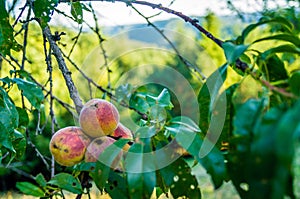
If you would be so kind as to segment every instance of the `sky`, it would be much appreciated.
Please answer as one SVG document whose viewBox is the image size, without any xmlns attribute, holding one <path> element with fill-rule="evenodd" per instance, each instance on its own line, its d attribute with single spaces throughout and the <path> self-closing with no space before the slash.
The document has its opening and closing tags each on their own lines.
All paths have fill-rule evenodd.
<svg viewBox="0 0 300 199">
<path fill-rule="evenodd" d="M 145 19 L 138 15 L 134 10 L 127 6 L 123 3 L 119 2 L 106 2 L 94 0 L 95 1 L 91 1 L 95 10 L 96 10 L 99 20 L 100 26 L 109 26 L 124 25 L 140 23 L 145 23 Z M 161 4 L 174 10 L 179 11 L 186 15 L 191 16 L 202 16 L 206 14 L 209 10 L 213 11 L 216 15 L 227 15 L 234 14 L 227 7 L 226 0 L 148 0 L 149 2 L 157 4 Z M 261 9 L 263 0 L 234 0 L 234 5 L 244 12 L 255 12 Z M 55 13 L 52 17 L 50 24 L 57 25 L 78 26 L 77 24 L 73 23 L 69 20 L 59 14 Z M 141 6 L 135 5 L 138 10 L 146 16 L 151 16 L 159 12 L 157 9 L 153 9 L 149 7 L 140 5 Z M 151 19 L 151 21 L 168 19 L 175 16 L 167 13 L 163 13 Z M 71 7 L 68 3 L 59 3 L 58 8 L 69 14 Z M 92 14 L 88 12 L 84 12 L 84 19 L 89 22 L 93 24 L 93 19 Z M 275 1 L 267 1 L 271 3 L 274 2 L 277 4 L 284 4 L 285 0 L 277 0 Z M 20 0 L 19 2 L 21 6 L 25 3 L 25 0 Z M 11 3 L 14 0 L 8 0 L 7 2 Z M 173 1 L 174 1 L 172 5 L 168 5 Z"/>
<path fill-rule="evenodd" d="M 96 9 L 99 16 L 99 21 L 100 25 L 108 26 L 123 25 L 139 23 L 145 23 L 145 19 L 138 15 L 135 11 L 128 7 L 123 3 L 117 2 L 113 3 L 109 2 L 102 2 L 98 1 L 93 3 L 94 8 Z M 189 16 L 198 15 L 204 15 L 208 9 L 213 10 L 216 12 L 222 12 L 223 15 L 226 7 L 225 1 L 221 1 L 213 0 L 208 1 L 206 0 L 177 0 L 169 7 L 177 11 L 180 11 Z M 140 6 L 136 5 L 137 9 L 147 16 L 151 16 L 159 12 L 155 9 L 144 6 Z M 157 4 L 161 4 L 168 7 L 171 0 L 152 0 L 148 2 Z M 166 13 L 162 13 L 162 14 L 152 19 L 155 20 L 160 20 L 167 19 L 174 16 Z M 53 18 L 53 23 L 63 23 L 61 17 L 56 14 Z M 58 8 L 60 8 L 66 11 L 70 9 L 70 6 L 67 4 L 60 4 Z M 84 15 L 85 18 L 92 20 L 92 17 L 90 13 L 85 12 Z"/>
</svg>

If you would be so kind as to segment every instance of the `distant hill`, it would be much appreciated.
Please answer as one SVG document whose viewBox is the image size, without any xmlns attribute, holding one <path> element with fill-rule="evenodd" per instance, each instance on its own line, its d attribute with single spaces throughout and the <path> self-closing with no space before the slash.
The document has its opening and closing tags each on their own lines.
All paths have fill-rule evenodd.
<svg viewBox="0 0 300 199">
<path fill-rule="evenodd" d="M 102 30 L 105 35 L 114 36 L 121 34 L 127 34 L 129 39 L 140 41 L 148 43 L 157 43 L 164 39 L 158 34 L 156 30 L 149 26 L 146 21 L 142 24 L 137 24 L 121 26 L 116 26 L 102 27 Z M 233 28 L 238 26 L 242 27 L 258 19 L 258 17 L 254 14 L 245 15 L 243 21 L 236 16 L 220 16 L 219 18 L 223 27 L 222 28 L 222 34 L 223 32 L 222 38 L 223 38 L 229 35 L 233 35 Z M 173 18 L 171 19 L 152 22 L 160 29 L 166 30 L 165 29 L 172 30 L 172 28 L 170 29 L 170 24 L 181 24 L 184 28 L 193 32 L 200 36 L 199 32 L 191 25 L 178 18 Z M 200 20 L 200 24 L 203 22 L 204 18 L 200 16 L 193 16 L 193 18 Z"/>
</svg>

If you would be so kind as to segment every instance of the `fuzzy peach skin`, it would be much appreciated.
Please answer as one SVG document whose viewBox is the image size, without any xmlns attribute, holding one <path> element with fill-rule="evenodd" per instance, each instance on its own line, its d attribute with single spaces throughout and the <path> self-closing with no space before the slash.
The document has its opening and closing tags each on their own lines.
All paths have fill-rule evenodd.
<svg viewBox="0 0 300 199">
<path fill-rule="evenodd" d="M 119 113 L 116 107 L 111 103 L 105 100 L 99 99 L 92 99 L 86 103 L 83 107 L 81 111 L 79 116 L 79 120 L 80 126 L 86 134 L 94 138 L 102 136 L 109 135 L 117 128 L 119 121 Z"/>
<path fill-rule="evenodd" d="M 100 154 L 108 147 L 113 144 L 116 140 L 110 137 L 106 136 L 103 136 L 96 138 L 91 142 L 87 148 L 85 155 L 85 162 L 95 162 L 97 161 Z M 122 150 L 120 153 L 113 162 L 111 166 L 111 168 L 117 169 L 122 155 Z"/>
<path fill-rule="evenodd" d="M 57 163 L 64 166 L 72 166 L 82 161 L 84 157 L 86 149 L 90 142 L 91 141 L 89 137 L 84 134 L 80 127 L 70 126 L 71 127 L 66 127 L 57 131 L 52 137 L 50 141 L 49 146 L 50 151 L 54 158 Z"/>
<path fill-rule="evenodd" d="M 111 135 L 112 137 L 119 138 L 129 139 L 133 139 L 133 136 L 131 130 L 126 127 L 126 126 L 121 123 L 120 122 L 118 126 Z"/>
</svg>

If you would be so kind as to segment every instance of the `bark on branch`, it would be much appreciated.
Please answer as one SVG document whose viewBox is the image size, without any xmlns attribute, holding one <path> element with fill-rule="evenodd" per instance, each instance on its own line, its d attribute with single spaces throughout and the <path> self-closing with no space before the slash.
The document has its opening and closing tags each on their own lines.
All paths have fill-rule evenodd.
<svg viewBox="0 0 300 199">
<path fill-rule="evenodd" d="M 72 79 L 71 74 L 71 73 L 67 67 L 61 51 L 56 42 L 53 38 L 53 36 L 49 27 L 45 27 L 43 30 L 43 33 L 46 37 L 50 45 L 51 50 L 57 61 L 59 68 L 60 69 L 62 73 L 69 91 L 70 96 L 73 101 L 74 102 L 77 113 L 79 114 L 83 106 L 82 101 L 80 97 L 77 89 Z"/>
</svg>

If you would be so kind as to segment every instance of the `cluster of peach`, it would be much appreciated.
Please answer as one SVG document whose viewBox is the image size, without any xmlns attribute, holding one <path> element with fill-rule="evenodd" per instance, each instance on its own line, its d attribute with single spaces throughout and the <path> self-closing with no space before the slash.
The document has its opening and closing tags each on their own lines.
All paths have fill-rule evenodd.
<svg viewBox="0 0 300 199">
<path fill-rule="evenodd" d="M 120 122 L 120 116 L 116 107 L 111 103 L 102 99 L 92 99 L 83 106 L 79 116 L 79 121 L 80 127 L 74 126 L 65 127 L 57 131 L 52 137 L 49 145 L 50 151 L 57 163 L 64 166 L 72 166 L 84 160 L 86 162 L 96 162 L 99 156 L 104 150 L 106 148 L 115 142 L 117 138 L 121 138 L 132 139 L 133 137 L 132 132 Z"/>
</svg>

